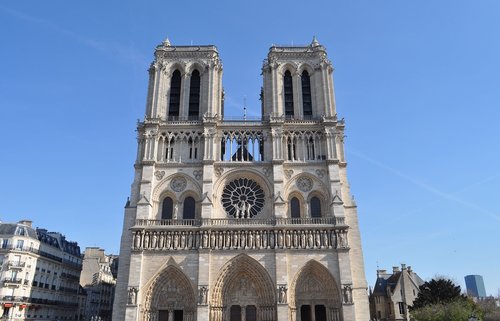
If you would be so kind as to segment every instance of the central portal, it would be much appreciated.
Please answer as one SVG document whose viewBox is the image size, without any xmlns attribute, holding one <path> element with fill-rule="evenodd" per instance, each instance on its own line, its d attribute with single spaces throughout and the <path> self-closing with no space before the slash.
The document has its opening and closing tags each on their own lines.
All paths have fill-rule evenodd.
<svg viewBox="0 0 500 321">
<path fill-rule="evenodd" d="M 276 303 L 274 287 L 269 275 L 262 265 L 252 258 L 243 253 L 232 259 L 223 267 L 217 280 L 211 299 L 211 307 L 223 307 L 220 314 L 214 309 L 211 314 L 211 321 L 220 321 L 224 320 L 235 321 L 276 321 Z"/>
</svg>

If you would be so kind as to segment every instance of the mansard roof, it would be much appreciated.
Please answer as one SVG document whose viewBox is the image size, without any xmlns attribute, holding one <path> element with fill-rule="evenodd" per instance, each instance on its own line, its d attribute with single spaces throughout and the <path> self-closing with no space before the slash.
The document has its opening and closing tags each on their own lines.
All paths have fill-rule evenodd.
<svg viewBox="0 0 500 321">
<path fill-rule="evenodd" d="M 22 235 L 37 239 L 37 235 L 35 231 L 32 227 L 19 223 L 0 223 L 0 235 L 6 235 L 10 236 L 15 235 Z"/>
</svg>

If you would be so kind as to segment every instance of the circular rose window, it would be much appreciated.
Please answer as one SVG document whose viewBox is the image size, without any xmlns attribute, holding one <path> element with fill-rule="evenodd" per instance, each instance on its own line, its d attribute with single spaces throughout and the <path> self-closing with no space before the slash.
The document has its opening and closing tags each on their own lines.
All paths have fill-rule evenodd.
<svg viewBox="0 0 500 321">
<path fill-rule="evenodd" d="M 255 216 L 263 210 L 265 194 L 261 187 L 256 182 L 251 179 L 243 178 L 239 178 L 227 184 L 224 188 L 221 200 L 223 206 L 227 214 L 235 218 L 250 218 Z"/>
</svg>

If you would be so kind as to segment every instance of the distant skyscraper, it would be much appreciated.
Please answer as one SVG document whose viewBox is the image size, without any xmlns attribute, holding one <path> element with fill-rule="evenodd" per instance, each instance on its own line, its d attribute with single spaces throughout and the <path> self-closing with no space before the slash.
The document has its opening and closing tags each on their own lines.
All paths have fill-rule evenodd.
<svg viewBox="0 0 500 321">
<path fill-rule="evenodd" d="M 483 278 L 481 275 L 468 275 L 466 276 L 465 277 L 465 281 L 468 295 L 471 296 L 478 298 L 482 298 L 486 297 L 486 293 Z"/>
</svg>

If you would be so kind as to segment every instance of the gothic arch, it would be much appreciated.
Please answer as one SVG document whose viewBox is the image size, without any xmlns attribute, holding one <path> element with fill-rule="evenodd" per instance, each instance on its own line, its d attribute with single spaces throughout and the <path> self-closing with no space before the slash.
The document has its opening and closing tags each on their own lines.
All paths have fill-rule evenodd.
<svg viewBox="0 0 500 321">
<path fill-rule="evenodd" d="M 153 190 L 152 197 L 152 201 L 158 203 L 161 199 L 159 198 L 164 196 L 162 195 L 175 195 L 175 197 L 178 201 L 180 199 L 181 193 L 185 193 L 185 191 L 192 191 L 196 195 L 195 199 L 200 199 L 201 192 L 201 188 L 198 182 L 188 175 L 180 173 L 175 173 L 163 179 Z M 171 180 L 175 177 L 180 177 L 186 179 L 186 187 L 179 192 L 173 191 L 170 186 Z"/>
<path fill-rule="evenodd" d="M 309 202 L 312 196 L 316 196 L 321 197 L 323 210 L 326 214 L 327 204 L 330 204 L 330 195 L 327 188 L 323 182 L 313 175 L 306 173 L 301 173 L 291 178 L 285 185 L 283 189 L 287 199 L 291 199 L 291 195 L 295 195 L 299 194 L 302 195 L 302 200 Z M 300 190 L 297 186 L 297 181 L 302 178 L 309 178 L 312 182 L 312 186 L 310 190 Z"/>
<path fill-rule="evenodd" d="M 271 321 L 276 320 L 276 297 L 274 283 L 266 269 L 259 262 L 245 254 L 240 254 L 232 259 L 223 266 L 218 276 L 211 292 L 210 302 L 211 308 L 211 321 L 222 321 L 224 313 L 229 313 L 229 308 L 233 305 L 247 306 L 252 305 L 257 308 L 257 320 L 262 321 Z"/>
<path fill-rule="evenodd" d="M 301 73 L 305 70 L 308 71 L 309 75 L 311 78 L 314 73 L 314 69 L 310 64 L 306 63 L 301 63 L 297 70 L 298 74 L 303 74 Z"/>
<path fill-rule="evenodd" d="M 172 63 L 167 65 L 165 68 L 168 77 L 170 78 L 175 70 L 179 70 L 180 73 L 182 78 L 184 76 L 186 72 L 186 65 L 178 61 Z"/>
<path fill-rule="evenodd" d="M 300 214 L 300 218 L 302 218 L 306 217 L 306 212 L 305 199 L 303 195 L 297 191 L 292 191 L 292 192 L 288 194 L 287 203 L 287 214 L 289 218 L 292 218 L 291 206 L 291 202 L 293 198 L 297 198 L 299 202 Z"/>
<path fill-rule="evenodd" d="M 161 310 L 165 311 L 184 310 L 184 321 L 194 320 L 194 314 L 196 310 L 196 300 L 195 291 L 192 284 L 188 278 L 179 268 L 174 265 L 169 265 L 156 276 L 147 288 L 147 290 L 144 301 L 144 313 L 143 320 L 156 320 Z"/>
<path fill-rule="evenodd" d="M 282 65 L 281 65 L 279 69 L 279 73 L 283 76 L 287 70 L 290 71 L 290 72 L 293 78 L 297 73 L 298 67 L 296 63 L 294 62 L 287 62 Z"/>
<path fill-rule="evenodd" d="M 198 60 L 188 64 L 186 67 L 186 72 L 187 74 L 191 74 L 194 70 L 198 70 L 200 74 L 200 77 L 202 77 L 206 66 L 207 65 Z"/>
<path fill-rule="evenodd" d="M 313 307 L 319 305 L 323 305 L 326 310 L 326 320 L 329 321 L 337 320 L 341 307 L 341 302 L 340 289 L 334 278 L 325 266 L 314 260 L 310 260 L 298 271 L 291 285 L 290 300 L 290 307 L 293 313 L 297 313 L 296 320 L 300 321 L 300 314 L 301 306 L 306 305 Z"/>
</svg>

